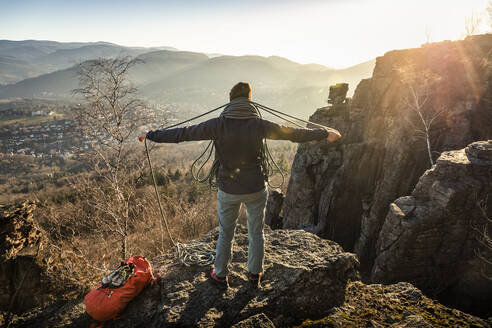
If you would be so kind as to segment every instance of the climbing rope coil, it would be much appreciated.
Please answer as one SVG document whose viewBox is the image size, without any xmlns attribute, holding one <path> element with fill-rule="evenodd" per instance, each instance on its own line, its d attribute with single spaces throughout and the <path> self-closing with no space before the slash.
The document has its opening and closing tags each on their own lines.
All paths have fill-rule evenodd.
<svg viewBox="0 0 492 328">
<path fill-rule="evenodd" d="M 212 264 L 215 258 L 215 250 L 207 243 L 196 241 L 185 243 L 176 242 L 172 237 L 167 220 L 164 214 L 150 155 L 147 143 L 147 139 L 145 139 L 144 144 L 154 186 L 154 189 L 158 204 L 161 217 L 166 229 L 169 238 L 171 242 L 176 249 L 178 260 L 186 266 L 196 265 L 205 266 Z M 212 189 L 216 189 L 217 185 L 215 179 L 219 164 L 218 160 L 215 159 L 209 171 L 203 175 L 204 169 L 214 153 L 214 140 L 209 142 L 203 153 L 192 163 L 191 172 L 194 179 L 199 182 L 208 182 Z M 269 187 L 274 188 L 279 188 L 284 184 L 285 180 L 284 173 L 274 160 L 268 148 L 266 140 L 264 138 L 261 150 L 262 165 L 261 165 Z M 289 119 L 290 118 L 308 124 L 327 129 L 329 131 L 337 131 L 333 129 L 314 122 L 307 121 L 260 104 L 255 102 L 249 101 L 255 108 L 260 118 L 262 118 L 260 109 L 272 115 L 299 127 L 303 128 L 305 127 Z M 163 130 L 170 129 L 197 119 L 214 112 L 227 106 L 229 104 L 225 104 L 204 113 L 178 123 L 163 128 Z M 280 185 L 271 185 L 268 178 L 278 173 L 282 176 Z M 196 168 L 201 159 L 207 157 L 200 165 L 198 169 Z"/>
</svg>

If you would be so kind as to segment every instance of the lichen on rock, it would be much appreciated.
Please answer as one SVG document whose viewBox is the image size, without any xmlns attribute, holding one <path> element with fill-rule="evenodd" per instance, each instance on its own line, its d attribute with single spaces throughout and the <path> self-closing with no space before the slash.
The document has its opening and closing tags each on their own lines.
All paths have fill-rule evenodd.
<svg viewBox="0 0 492 328">
<path fill-rule="evenodd" d="M 384 285 L 378 284 L 366 285 L 361 282 L 357 281 L 347 284 L 346 297 L 344 304 L 331 310 L 329 315 L 319 320 L 306 320 L 300 327 L 329 327 L 333 328 L 352 327 L 369 327 L 378 328 L 383 327 L 402 328 L 453 327 L 491 327 L 489 322 L 460 311 L 448 308 L 423 295 L 421 291 L 410 284 L 403 282 L 391 285 Z"/>
</svg>

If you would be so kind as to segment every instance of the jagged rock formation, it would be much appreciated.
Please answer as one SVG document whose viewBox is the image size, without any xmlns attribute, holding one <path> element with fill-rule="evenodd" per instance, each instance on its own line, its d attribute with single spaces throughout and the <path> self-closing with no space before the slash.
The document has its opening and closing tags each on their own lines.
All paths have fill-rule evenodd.
<svg viewBox="0 0 492 328">
<path fill-rule="evenodd" d="M 332 327 L 336 328 L 349 327 L 380 328 L 384 327 L 401 328 L 459 327 L 490 327 L 490 323 L 457 310 L 450 309 L 424 296 L 421 291 L 410 284 L 404 282 L 387 286 L 378 284 L 366 285 L 358 281 L 347 285 L 345 302 L 342 306 L 331 309 L 329 315 L 320 320 L 307 320 L 300 327 Z"/>
<path fill-rule="evenodd" d="M 330 86 L 329 93 L 328 103 L 331 104 L 336 105 L 345 103 L 347 101 L 346 97 L 349 87 L 348 83 L 337 83 L 336 85 Z"/>
<path fill-rule="evenodd" d="M 231 265 L 230 288 L 226 291 L 219 289 L 209 281 L 210 267 L 186 267 L 176 262 L 174 251 L 162 257 L 153 260 L 154 273 L 160 277 L 156 284 L 148 288 L 130 304 L 123 319 L 107 327 L 207 327 L 211 326 L 229 327 L 253 316 L 263 313 L 276 325 L 280 327 L 301 323 L 305 318 L 321 318 L 327 309 L 343 304 L 345 295 L 345 287 L 348 281 L 358 279 L 358 261 L 354 254 L 344 252 L 341 247 L 334 242 L 322 239 L 313 234 L 297 230 L 274 230 L 266 229 L 266 254 L 264 270 L 265 274 L 261 289 L 252 288 L 247 277 L 247 228 L 238 225 L 234 242 L 234 254 Z M 31 317 L 17 318 L 16 325 L 21 326 L 37 325 L 54 327 L 68 325 L 76 327 L 87 327 L 89 320 L 83 313 L 84 306 L 80 302 L 66 305 L 61 311 L 51 308 Z M 200 240 L 214 244 L 218 236 L 218 229 L 214 229 Z"/>
<path fill-rule="evenodd" d="M 487 314 L 492 303 L 492 283 L 481 274 L 492 276 L 492 267 L 477 258 L 476 252 L 481 248 L 479 238 L 487 222 L 487 218 L 492 216 L 492 139 L 487 142 L 476 142 L 461 150 L 445 152 L 438 159 L 436 165 L 422 176 L 410 196 L 401 197 L 391 204 L 377 243 L 376 258 L 372 271 L 372 280 L 387 283 L 393 283 L 399 281 L 410 281 L 437 294 L 444 294 L 452 306 L 478 313 Z"/>
<path fill-rule="evenodd" d="M 433 86 L 420 95 L 427 97 L 425 111 L 441 111 L 430 132 L 430 144 L 434 161 L 442 151 L 462 148 L 474 141 L 492 139 L 492 64 L 492 34 L 468 37 L 465 41 L 435 43 L 415 49 L 392 51 L 377 59 L 373 77 L 360 82 L 350 103 L 335 105 L 319 109 L 311 116 L 310 120 L 341 130 L 343 138 L 332 144 L 327 141 L 300 145 L 292 167 L 291 176 L 283 209 L 283 228 L 302 228 L 338 242 L 347 251 L 355 250 L 360 259 L 362 272 L 369 276 L 376 254 L 376 244 L 390 205 L 397 198 L 411 193 L 421 175 L 430 167 L 425 140 L 420 139 L 414 128 L 421 123 L 406 101 L 410 88 L 403 78 L 418 76 L 421 80 L 433 75 Z"/>
<path fill-rule="evenodd" d="M 42 278 L 41 259 L 39 251 L 42 248 L 43 242 L 40 232 L 35 226 L 33 219 L 33 212 L 36 206 L 33 202 L 26 202 L 18 205 L 0 205 L 0 310 L 8 311 L 16 313 L 22 313 L 24 311 L 40 304 L 44 295 L 46 285 Z"/>
</svg>

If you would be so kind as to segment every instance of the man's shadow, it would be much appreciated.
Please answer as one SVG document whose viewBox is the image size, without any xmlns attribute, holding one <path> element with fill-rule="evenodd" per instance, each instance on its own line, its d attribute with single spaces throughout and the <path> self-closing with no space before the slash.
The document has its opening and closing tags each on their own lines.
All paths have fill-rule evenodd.
<svg viewBox="0 0 492 328">
<path fill-rule="evenodd" d="M 185 308 L 181 313 L 180 320 L 176 323 L 179 325 L 185 325 L 190 323 L 183 318 L 195 318 L 194 326 L 201 320 L 212 308 L 215 308 L 215 313 L 222 313 L 222 317 L 215 321 L 214 327 L 228 327 L 256 313 L 240 313 L 252 299 L 261 294 L 261 290 L 252 286 L 249 281 L 235 277 L 229 281 L 231 286 L 228 290 L 219 288 L 209 279 L 197 285 L 195 291 L 189 295 L 189 300 Z"/>
</svg>

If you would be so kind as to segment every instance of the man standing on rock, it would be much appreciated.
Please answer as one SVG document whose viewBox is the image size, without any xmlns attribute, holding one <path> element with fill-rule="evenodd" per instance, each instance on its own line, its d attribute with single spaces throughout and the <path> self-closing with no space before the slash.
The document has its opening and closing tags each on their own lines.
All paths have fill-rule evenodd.
<svg viewBox="0 0 492 328">
<path fill-rule="evenodd" d="M 263 231 L 267 194 L 265 171 L 262 165 L 262 145 L 263 139 L 288 140 L 295 142 L 305 142 L 327 138 L 331 142 L 338 140 L 342 136 L 335 130 L 331 131 L 321 128 L 314 129 L 285 127 L 259 117 L 258 109 L 251 103 L 251 87 L 249 83 L 239 82 L 230 91 L 230 102 L 218 118 L 214 118 L 199 124 L 187 127 L 163 130 L 158 130 L 140 134 L 139 140 L 143 142 L 145 138 L 155 142 L 176 143 L 184 141 L 201 140 L 214 140 L 219 167 L 217 175 L 218 191 L 218 201 L 219 237 L 217 242 L 214 268 L 211 273 L 212 281 L 222 287 L 228 288 L 228 265 L 231 261 L 232 243 L 235 228 L 241 204 L 245 203 L 246 209 L 249 242 L 248 253 L 248 262 L 249 280 L 257 287 L 263 274 L 264 248 L 264 235 Z"/>
</svg>

